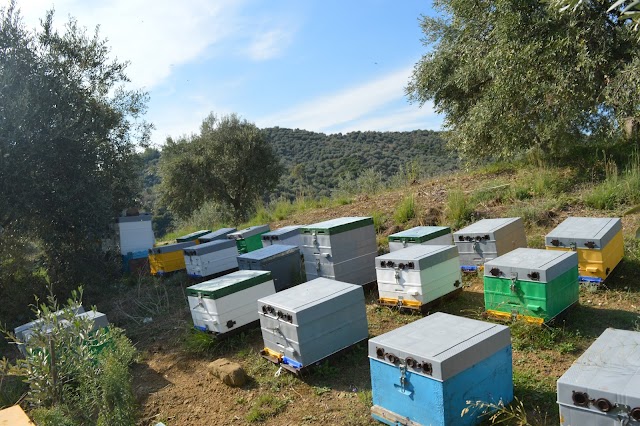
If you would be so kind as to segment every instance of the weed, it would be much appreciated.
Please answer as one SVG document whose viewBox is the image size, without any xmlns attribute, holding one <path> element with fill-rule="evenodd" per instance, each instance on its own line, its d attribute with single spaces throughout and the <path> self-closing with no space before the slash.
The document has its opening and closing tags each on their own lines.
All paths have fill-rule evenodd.
<svg viewBox="0 0 640 426">
<path fill-rule="evenodd" d="M 507 424 L 521 426 L 533 426 L 538 424 L 529 417 L 522 401 L 516 398 L 511 404 L 505 405 L 501 400 L 497 403 L 489 403 L 481 401 L 467 401 L 468 406 L 461 412 L 461 418 L 470 413 L 481 412 L 480 417 L 486 417 L 490 424 Z M 547 424 L 546 422 L 539 424 Z"/>
<path fill-rule="evenodd" d="M 449 191 L 446 202 L 445 209 L 445 214 L 446 222 L 455 228 L 460 228 L 471 220 L 473 209 L 470 205 L 464 192 L 458 189 Z"/>
<path fill-rule="evenodd" d="M 357 392 L 357 396 L 359 401 L 368 408 L 369 408 L 373 405 L 372 400 L 372 391 L 370 390 L 363 390 Z"/>
<path fill-rule="evenodd" d="M 336 367 L 331 365 L 329 361 L 325 360 L 324 362 L 320 362 L 314 366 L 313 371 L 312 369 L 314 375 L 321 378 L 330 378 L 335 376 L 340 370 Z"/>
<path fill-rule="evenodd" d="M 184 346 L 185 350 L 189 353 L 196 354 L 203 354 L 213 349 L 216 345 L 216 340 L 214 336 L 208 333 L 197 330 L 193 328 L 189 328 L 186 335 L 184 339 Z"/>
<path fill-rule="evenodd" d="M 525 321 L 518 321 L 510 325 L 513 345 L 513 349 L 528 351 L 545 350 L 558 349 L 563 353 L 571 353 L 576 350 L 576 346 L 573 340 L 579 337 L 579 335 L 575 335 L 559 327 L 552 327 L 545 325 L 538 325 L 529 323 Z"/>
<path fill-rule="evenodd" d="M 414 196 L 410 195 L 403 199 L 396 209 L 394 215 L 394 219 L 397 224 L 404 224 L 417 216 L 417 208 Z"/>
<path fill-rule="evenodd" d="M 315 395 L 320 396 L 326 393 L 327 393 L 331 392 L 331 388 L 327 387 L 320 387 L 314 386 L 313 389 Z"/>
<path fill-rule="evenodd" d="M 385 230 L 386 229 L 386 225 L 385 224 L 387 220 L 387 217 L 381 212 L 376 210 L 371 212 L 370 215 L 372 218 L 374 226 L 375 232 L 378 234 Z"/>
<path fill-rule="evenodd" d="M 289 399 L 279 398 L 271 394 L 264 394 L 259 396 L 246 416 L 246 420 L 251 423 L 256 422 L 263 422 L 270 418 L 274 417 L 283 411 L 289 402 Z"/>
</svg>

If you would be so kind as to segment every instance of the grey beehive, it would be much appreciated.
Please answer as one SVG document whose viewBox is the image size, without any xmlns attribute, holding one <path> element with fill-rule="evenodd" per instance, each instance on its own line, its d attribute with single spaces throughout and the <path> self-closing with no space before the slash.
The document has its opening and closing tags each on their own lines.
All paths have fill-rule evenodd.
<svg viewBox="0 0 640 426">
<path fill-rule="evenodd" d="M 261 326 L 265 347 L 272 353 L 279 353 L 284 363 L 296 368 L 310 365 L 330 355 L 367 338 L 368 332 L 364 294 L 361 286 L 323 278 L 319 278 L 258 300 L 258 306 Z"/>
<path fill-rule="evenodd" d="M 576 254 L 572 252 L 554 251 L 526 248 L 518 248 L 486 263 L 485 265 L 484 275 L 505 278 L 515 278 L 523 280 L 530 280 L 545 283 L 551 282 L 577 265 L 577 258 Z"/>
<path fill-rule="evenodd" d="M 280 244 L 285 245 L 295 246 L 299 247 L 302 243 L 300 232 L 302 225 L 290 225 L 292 226 L 287 226 L 262 234 L 261 238 L 262 238 L 263 247 Z"/>
<path fill-rule="evenodd" d="M 222 228 L 217 230 L 203 235 L 197 238 L 199 243 L 201 244 L 217 240 L 227 239 L 227 235 L 236 231 L 236 228 Z"/>
<path fill-rule="evenodd" d="M 304 281 L 301 275 L 301 259 L 299 247 L 294 246 L 277 244 L 260 249 L 238 256 L 237 261 L 240 270 L 258 270 L 271 271 L 275 286 L 277 292 L 291 287 Z"/>
</svg>

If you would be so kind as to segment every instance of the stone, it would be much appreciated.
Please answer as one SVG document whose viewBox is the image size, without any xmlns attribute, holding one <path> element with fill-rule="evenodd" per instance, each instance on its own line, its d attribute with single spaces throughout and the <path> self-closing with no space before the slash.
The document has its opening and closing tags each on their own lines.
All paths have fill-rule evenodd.
<svg viewBox="0 0 640 426">
<path fill-rule="evenodd" d="M 225 384 L 232 387 L 239 387 L 243 385 L 247 382 L 248 378 L 242 366 L 225 358 L 221 358 L 209 363 L 208 368 L 210 374 L 220 379 Z"/>
</svg>

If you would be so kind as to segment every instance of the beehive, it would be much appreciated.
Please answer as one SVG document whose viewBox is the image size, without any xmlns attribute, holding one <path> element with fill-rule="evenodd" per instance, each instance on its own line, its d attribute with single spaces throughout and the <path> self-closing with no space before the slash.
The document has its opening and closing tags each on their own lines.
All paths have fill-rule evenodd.
<svg viewBox="0 0 640 426">
<path fill-rule="evenodd" d="M 150 271 L 152 275 L 158 275 L 160 276 L 172 272 L 186 269 L 186 267 L 183 250 L 186 248 L 197 245 L 194 241 L 187 241 L 189 242 L 176 243 L 155 247 L 149 250 L 149 261 Z"/>
<path fill-rule="evenodd" d="M 434 226 L 419 226 L 401 232 L 389 235 L 388 239 L 390 252 L 402 249 L 414 245 L 452 245 L 453 241 L 450 227 Z"/>
<path fill-rule="evenodd" d="M 557 381 L 557 398 L 560 414 L 560 425 L 565 426 L 575 426 L 592 425 L 603 426 L 626 425 L 631 426 L 640 425 L 640 333 L 638 332 L 607 328 Z"/>
<path fill-rule="evenodd" d="M 380 304 L 402 306 L 419 310 L 424 304 L 435 300 L 460 288 L 462 280 L 457 249 L 452 245 L 413 245 L 375 258 L 379 300 Z"/>
<path fill-rule="evenodd" d="M 201 244 L 217 240 L 223 240 L 228 238 L 227 235 L 236 231 L 236 228 L 222 228 L 217 230 L 203 235 L 197 238 L 199 244 Z"/>
<path fill-rule="evenodd" d="M 217 240 L 185 248 L 183 252 L 186 269 L 188 275 L 193 278 L 200 278 L 209 276 L 238 268 L 238 264 L 237 260 L 238 252 L 235 242 L 227 239 Z"/>
<path fill-rule="evenodd" d="M 210 233 L 212 231 L 208 230 L 199 230 L 176 238 L 176 242 L 180 243 L 185 242 L 193 241 L 197 243 L 198 243 L 198 238 L 205 235 Z"/>
<path fill-rule="evenodd" d="M 470 410 L 465 416 L 460 415 L 467 406 L 467 401 L 508 404 L 513 398 L 512 367 L 512 352 L 509 328 L 505 326 L 451 315 L 438 312 L 369 340 L 368 347 L 373 400 L 372 415 L 376 420 L 391 425 L 474 425 L 480 423 L 479 416 L 483 410 Z"/>
<path fill-rule="evenodd" d="M 544 237 L 546 248 L 550 250 L 565 250 L 576 251 L 578 255 L 579 274 L 581 281 L 601 282 L 608 276 L 622 259 L 624 254 L 624 246 L 621 220 L 617 218 L 601 218 L 569 217 Z"/>
<path fill-rule="evenodd" d="M 305 226 L 301 229 L 302 239 L 301 251 L 304 257 L 307 281 L 320 277 L 324 277 L 341 281 L 362 285 L 375 281 L 375 258 L 377 254 L 377 246 L 373 220 L 369 217 L 343 217 Z"/>
<path fill-rule="evenodd" d="M 240 270 L 266 270 L 271 272 L 277 292 L 284 290 L 305 281 L 302 276 L 300 251 L 298 247 L 294 246 L 278 244 L 253 251 L 252 252 L 240 255 L 237 259 L 238 266 Z"/>
<path fill-rule="evenodd" d="M 230 239 L 235 240 L 240 254 L 247 253 L 262 248 L 262 241 L 261 236 L 270 230 L 269 225 L 259 225 L 257 226 L 253 226 L 231 233 L 226 236 Z"/>
<path fill-rule="evenodd" d="M 140 214 L 142 215 L 117 217 L 120 251 L 121 255 L 126 255 L 131 252 L 146 251 L 154 246 L 155 240 L 152 228 L 152 216 L 149 214 Z"/>
<path fill-rule="evenodd" d="M 17 340 L 23 342 L 26 340 L 25 335 L 30 334 L 29 330 L 38 327 L 42 327 L 43 321 L 44 320 L 38 319 L 14 328 L 14 334 Z M 71 308 L 71 312 L 75 315 L 81 314 L 85 312 L 85 311 L 82 305 L 81 305 Z M 60 310 L 53 313 L 53 315 L 59 320 L 63 319 L 66 310 Z"/>
<path fill-rule="evenodd" d="M 486 261 L 493 259 L 519 247 L 527 247 L 527 242 L 523 223 L 521 218 L 500 218 L 496 219 L 484 219 L 458 231 L 453 234 L 454 242 L 458 249 L 460 257 L 460 263 L 463 270 L 474 271 L 483 266 Z"/>
<path fill-rule="evenodd" d="M 262 241 L 263 247 L 267 247 L 271 245 L 277 245 L 277 244 L 294 246 L 298 247 L 302 244 L 302 240 L 300 232 L 301 225 L 293 225 L 291 226 L 287 226 L 262 234 Z"/>
<path fill-rule="evenodd" d="M 323 278 L 319 278 L 258 300 L 261 327 L 265 348 L 263 353 L 293 369 L 298 369 L 314 364 L 330 355 L 365 339 L 368 333 L 364 294 L 361 286 Z"/>
<path fill-rule="evenodd" d="M 130 252 L 125 255 L 122 255 L 123 272 L 128 273 L 148 273 L 149 271 L 148 257 L 149 253 L 148 250 L 140 250 L 142 251 Z"/>
<path fill-rule="evenodd" d="M 484 291 L 485 307 L 488 314 L 495 317 L 508 318 L 521 317 L 528 321 L 538 323 L 548 322 L 579 301 L 578 256 L 572 252 L 563 252 L 524 248 L 519 248 L 485 263 L 484 276 Z"/>
<path fill-rule="evenodd" d="M 270 272 L 266 271 L 237 271 L 187 288 L 188 301 L 195 328 L 203 331 L 207 331 L 219 334 L 223 334 L 258 320 L 257 303 L 258 299 L 275 293 L 275 288 Z"/>
</svg>

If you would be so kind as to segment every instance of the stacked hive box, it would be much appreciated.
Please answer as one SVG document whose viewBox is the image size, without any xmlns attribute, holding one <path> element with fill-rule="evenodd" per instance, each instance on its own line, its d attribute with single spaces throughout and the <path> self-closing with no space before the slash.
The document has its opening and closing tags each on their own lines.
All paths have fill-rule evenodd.
<svg viewBox="0 0 640 426">
<path fill-rule="evenodd" d="M 305 270 L 308 281 L 320 277 L 324 277 L 341 281 L 362 285 L 375 281 L 375 258 L 377 254 L 377 246 L 375 232 L 372 219 L 368 217 L 345 217 L 309 225 L 301 229 L 302 239 L 302 244 L 301 248 L 305 263 Z"/>
<path fill-rule="evenodd" d="M 14 334 L 17 340 L 21 342 L 25 342 L 26 338 L 24 337 L 31 332 L 28 331 L 37 327 L 42 327 L 43 322 L 40 318 L 39 320 L 35 320 L 15 328 L 14 330 Z M 74 315 L 83 314 L 85 311 L 82 305 L 71 308 L 70 310 Z M 66 310 L 60 310 L 53 313 L 53 316 L 58 320 L 62 320 L 65 314 Z"/>
<path fill-rule="evenodd" d="M 276 230 L 265 233 L 262 236 L 262 241 L 263 247 L 267 247 L 271 245 L 277 245 L 277 244 L 294 246 L 299 247 L 302 243 L 300 232 L 301 225 L 293 225 L 280 228 Z"/>
<path fill-rule="evenodd" d="M 258 299 L 275 293 L 275 288 L 270 272 L 266 271 L 238 271 L 187 288 L 188 300 L 195 328 L 219 334 L 223 334 L 258 320 L 258 314 L 256 308 Z"/>
<path fill-rule="evenodd" d="M 184 235 L 180 237 L 176 238 L 176 242 L 180 243 L 185 242 L 193 241 L 197 243 L 198 243 L 198 238 L 205 235 L 210 233 L 212 231 L 208 230 L 200 230 L 189 234 Z"/>
<path fill-rule="evenodd" d="M 272 274 L 277 293 L 305 281 L 301 275 L 301 266 L 300 251 L 298 247 L 287 245 L 273 245 L 241 255 L 237 259 L 237 263 L 240 270 L 263 270 L 270 271 Z"/>
<path fill-rule="evenodd" d="M 449 227 L 432 226 L 419 226 L 397 233 L 388 236 L 389 248 L 391 252 L 405 248 L 414 245 L 453 245 L 451 230 Z"/>
<path fill-rule="evenodd" d="M 631 331 L 608 328 L 598 338 L 573 364 L 560 378 L 557 383 L 557 397 L 560 413 L 560 422 L 562 426 L 588 426 L 640 425 L 640 333 Z"/>
<path fill-rule="evenodd" d="M 188 275 L 193 278 L 199 278 L 221 273 L 227 271 L 238 268 L 238 263 L 237 259 L 238 253 L 237 247 L 234 241 L 226 239 L 221 240 L 216 240 L 187 248 L 183 250 L 186 269 Z"/>
<path fill-rule="evenodd" d="M 454 242 L 458 249 L 460 257 L 460 263 L 463 270 L 468 271 L 475 271 L 487 261 L 507 253 L 514 249 L 527 246 L 525 231 L 521 218 L 501 218 L 497 219 L 483 219 L 453 234 Z"/>
<path fill-rule="evenodd" d="M 254 226 L 228 234 L 227 237 L 230 239 L 235 240 L 240 254 L 247 253 L 262 248 L 262 241 L 261 236 L 270 230 L 269 225 L 260 225 L 258 226 Z"/>
<path fill-rule="evenodd" d="M 461 417 L 462 410 L 467 407 L 467 402 L 503 403 L 507 405 L 513 399 L 512 366 L 512 353 L 509 329 L 504 326 L 441 313 L 436 313 L 369 340 L 368 348 L 373 400 L 372 415 L 376 420 L 391 425 L 470 425 L 480 423 L 482 410 L 471 410 Z"/>
<path fill-rule="evenodd" d="M 523 248 L 519 248 L 486 263 L 484 271 L 484 294 L 486 311 L 490 316 L 509 319 L 521 317 L 530 322 L 540 323 L 548 322 L 577 302 L 579 294 L 578 267 L 578 258 L 576 253 Z"/>
<path fill-rule="evenodd" d="M 178 243 L 155 247 L 149 250 L 149 262 L 151 274 L 160 276 L 172 272 L 186 269 L 184 254 L 183 249 L 197 245 L 193 240 L 188 242 Z"/>
<path fill-rule="evenodd" d="M 379 303 L 386 305 L 403 306 L 415 309 L 419 309 L 424 305 L 454 291 L 460 287 L 462 281 L 457 249 L 452 245 L 415 245 L 380 256 L 375 259 L 377 280 L 379 296 Z"/>
<path fill-rule="evenodd" d="M 296 370 L 315 363 L 330 355 L 367 338 L 368 330 L 363 288 L 360 286 L 322 278 L 314 280 L 258 300 L 260 321 L 265 347 L 262 353 L 275 362 L 280 362 L 288 369 Z"/>
<path fill-rule="evenodd" d="M 228 239 L 227 235 L 236 231 L 236 228 L 222 228 L 212 232 L 208 233 L 198 237 L 198 243 L 201 244 L 217 240 L 223 240 Z"/>
<path fill-rule="evenodd" d="M 623 258 L 624 250 L 624 245 L 622 233 L 622 225 L 619 218 L 599 218 L 569 217 L 547 235 L 545 239 L 545 245 L 548 250 L 564 250 L 576 251 L 578 255 L 579 273 L 581 281 L 599 282 L 603 281 Z"/>
<path fill-rule="evenodd" d="M 154 246 L 155 240 L 152 228 L 152 216 L 147 214 L 132 216 L 126 216 L 117 218 L 118 229 L 120 244 L 120 250 L 122 257 L 123 271 L 128 272 L 148 268 L 148 250 Z"/>
</svg>

